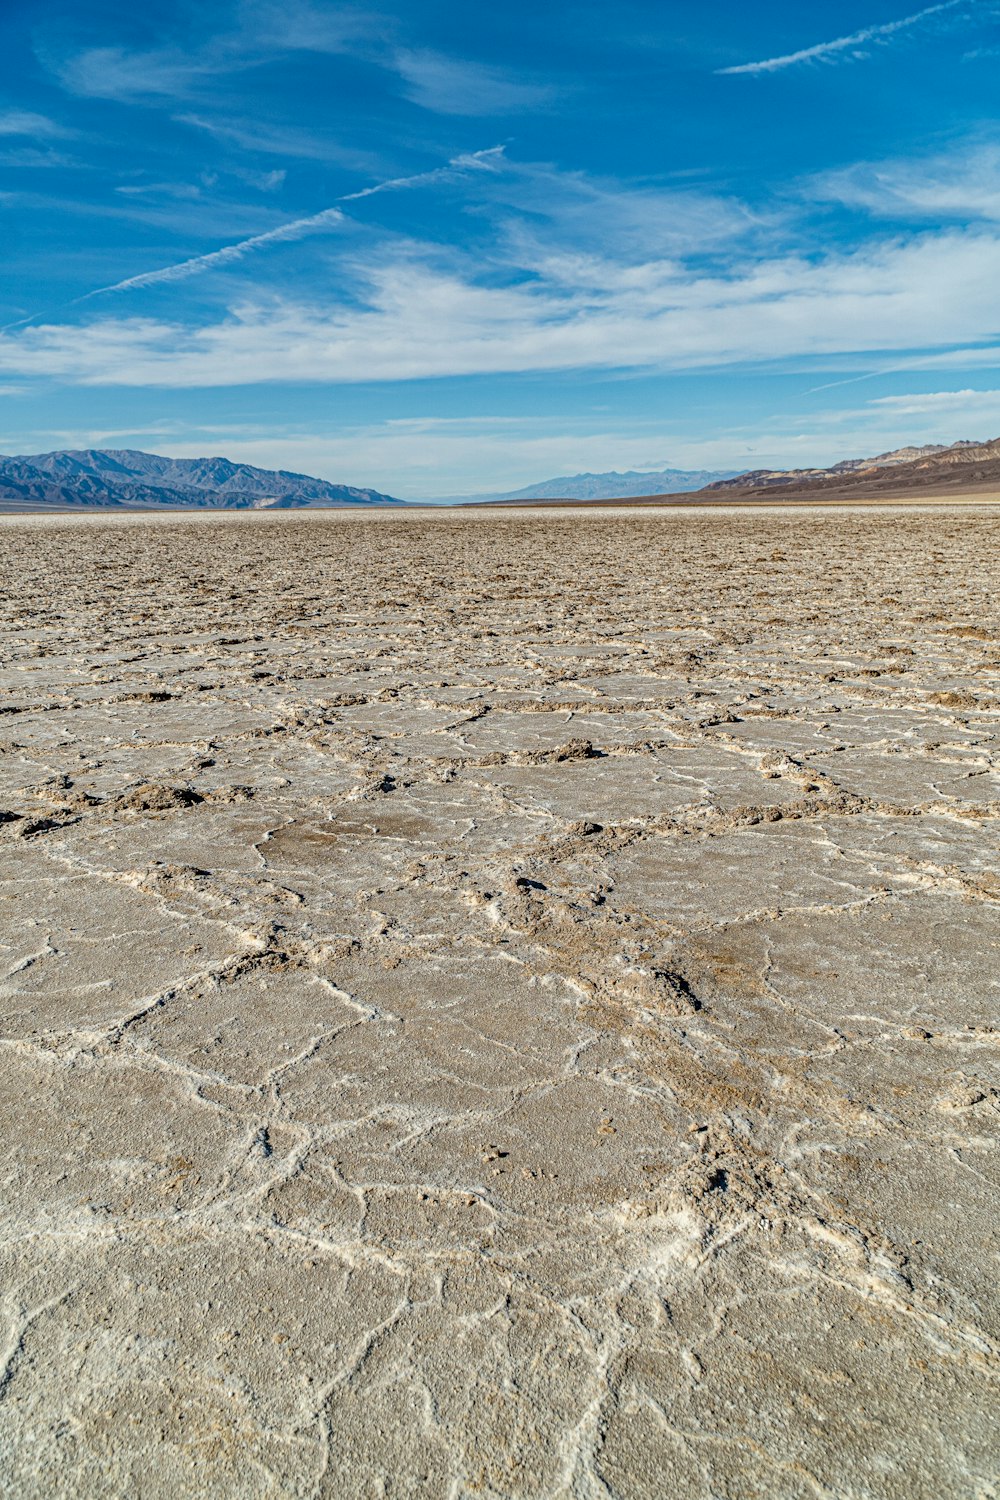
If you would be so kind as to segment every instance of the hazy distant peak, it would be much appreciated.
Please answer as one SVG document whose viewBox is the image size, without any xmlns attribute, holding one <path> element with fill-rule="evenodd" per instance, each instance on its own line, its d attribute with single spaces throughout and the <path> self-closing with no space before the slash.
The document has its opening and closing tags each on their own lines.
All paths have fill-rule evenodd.
<svg viewBox="0 0 1000 1500">
<path fill-rule="evenodd" d="M 582 473 L 554 478 L 511 492 L 469 497 L 484 500 L 559 499 L 615 499 L 657 494 L 678 493 L 697 490 L 717 481 L 731 477 L 736 470 L 691 471 L 669 468 L 651 471 L 611 471 L 604 473 Z"/>
</svg>

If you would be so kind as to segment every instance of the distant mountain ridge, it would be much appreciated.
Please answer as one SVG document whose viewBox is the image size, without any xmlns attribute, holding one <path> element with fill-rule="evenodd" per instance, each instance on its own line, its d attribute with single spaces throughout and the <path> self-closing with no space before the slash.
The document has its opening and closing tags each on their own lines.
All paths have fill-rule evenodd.
<svg viewBox="0 0 1000 1500">
<path fill-rule="evenodd" d="M 881 475 L 883 471 L 899 471 L 889 477 L 893 480 L 923 478 L 924 482 L 938 471 L 948 471 L 959 465 L 974 465 L 1000 456 L 1000 442 L 982 443 L 975 440 L 960 440 L 952 445 L 928 445 L 905 447 L 870 457 L 842 461 L 827 468 L 776 470 L 753 470 L 715 482 L 705 487 L 708 492 L 759 490 L 777 487 L 833 486 L 839 484 L 864 484 Z"/>
<path fill-rule="evenodd" d="M 665 468 L 653 471 L 611 471 L 604 473 L 583 473 L 551 479 L 515 491 L 463 497 L 470 501 L 507 502 L 534 499 L 615 499 L 663 493 L 679 493 L 701 489 L 714 482 L 735 476 L 736 470 L 715 470 L 693 471 Z"/>
<path fill-rule="evenodd" d="M 899 471 L 902 476 L 922 474 L 927 465 L 948 465 L 974 463 L 978 454 L 990 446 L 971 440 L 962 440 L 950 445 L 936 444 L 902 447 L 870 457 L 843 460 L 827 468 L 690 471 L 665 468 L 657 471 L 632 471 L 595 474 L 587 473 L 553 479 L 517 491 L 466 497 L 466 503 L 515 503 L 520 501 L 571 500 L 589 501 L 643 498 L 682 494 L 759 491 L 777 487 L 800 488 L 812 485 L 853 484 L 866 481 L 885 471 Z"/>
<path fill-rule="evenodd" d="M 0 456 L 0 506 L 7 510 L 16 507 L 76 507 L 256 509 L 279 509 L 350 505 L 369 506 L 401 506 L 405 502 L 371 489 L 337 484 L 289 471 L 271 471 L 219 457 L 180 459 L 126 449 L 122 450 L 66 450 L 37 455 Z"/>
<path fill-rule="evenodd" d="M 828 468 L 747 471 L 715 480 L 699 489 L 651 490 L 622 496 L 540 495 L 538 486 L 518 493 L 516 497 L 469 497 L 472 503 L 561 505 L 615 503 L 626 505 L 674 505 L 734 503 L 761 500 L 785 501 L 904 500 L 911 497 L 932 499 L 985 493 L 1000 494 L 1000 438 L 984 442 L 963 439 L 949 445 L 931 444 L 899 448 L 872 457 L 844 460 Z M 652 474 L 638 476 L 648 481 Z M 553 486 L 568 482 L 552 481 Z"/>
</svg>

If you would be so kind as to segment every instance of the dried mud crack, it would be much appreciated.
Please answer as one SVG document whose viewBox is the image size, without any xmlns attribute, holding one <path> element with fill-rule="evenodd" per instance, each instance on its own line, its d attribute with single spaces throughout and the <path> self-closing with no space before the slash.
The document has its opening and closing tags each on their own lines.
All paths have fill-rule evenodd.
<svg viewBox="0 0 1000 1500">
<path fill-rule="evenodd" d="M 11 1497 L 314 1497 L 318 1500 L 750 1500 L 995 1500 L 1000 1326 L 996 1271 L 1000 927 L 998 737 L 1000 512 L 942 507 L 858 510 L 54 518 L 0 520 L 0 1114 L 5 1150 L 0 1289 L 0 1488 Z"/>
</svg>

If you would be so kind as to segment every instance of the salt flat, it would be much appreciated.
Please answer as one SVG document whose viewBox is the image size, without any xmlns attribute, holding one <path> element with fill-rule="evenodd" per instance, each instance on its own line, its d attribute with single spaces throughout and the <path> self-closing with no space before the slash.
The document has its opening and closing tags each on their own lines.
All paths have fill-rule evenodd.
<svg viewBox="0 0 1000 1500">
<path fill-rule="evenodd" d="M 3 711 L 0 715 L 0 1021 L 3 1217 L 0 1227 L 0 1478 L 8 1497 L 620 1497 L 929 1500 L 996 1496 L 996 1160 L 1000 878 L 997 872 L 1000 507 L 909 508 L 10 518 L 0 521 Z"/>
</svg>

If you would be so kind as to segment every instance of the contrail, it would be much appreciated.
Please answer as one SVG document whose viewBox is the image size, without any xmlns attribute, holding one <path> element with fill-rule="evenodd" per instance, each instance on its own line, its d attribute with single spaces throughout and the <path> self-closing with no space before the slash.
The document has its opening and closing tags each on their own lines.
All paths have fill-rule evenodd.
<svg viewBox="0 0 1000 1500">
<path fill-rule="evenodd" d="M 329 208 L 315 215 L 293 221 L 270 231 L 251 237 L 232 245 L 153 271 L 140 274 L 92 291 L 76 301 L 81 302 L 99 295 L 183 279 L 209 268 L 228 264 L 241 259 L 250 252 L 267 245 L 296 240 L 312 233 L 319 232 L 344 221 L 345 216 L 338 208 Z"/>
<path fill-rule="evenodd" d="M 503 157 L 505 147 L 500 145 L 468 154 L 462 154 L 451 159 L 446 166 L 411 176 L 391 179 L 340 197 L 337 202 L 347 202 L 362 199 L 386 191 L 425 185 L 437 181 L 446 180 L 472 170 L 491 170 L 499 158 Z"/>
<path fill-rule="evenodd" d="M 899 20 L 867 28 L 846 36 L 786 55 L 716 70 L 719 75 L 759 74 L 777 71 L 802 62 L 820 59 L 902 31 L 928 18 L 954 9 L 961 4 L 967 4 L 969 0 L 942 0 L 937 3 Z"/>
<path fill-rule="evenodd" d="M 317 214 L 297 220 L 229 246 L 153 271 L 139 274 L 94 290 L 77 299 L 77 303 L 101 295 L 181 280 L 206 270 L 236 262 L 257 249 L 281 242 L 293 241 L 314 233 L 321 232 L 345 221 L 347 216 L 337 207 L 331 207 Z M 338 198 L 338 203 L 358 200 L 386 191 L 420 186 L 458 176 L 470 171 L 492 169 L 504 152 L 504 146 L 500 145 L 472 153 L 461 154 L 449 160 L 445 166 L 415 175 L 387 180 Z"/>
</svg>

